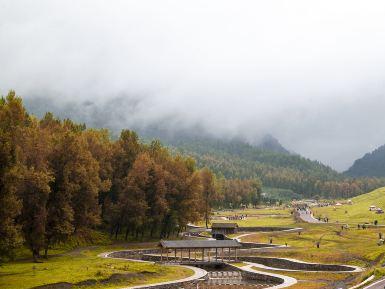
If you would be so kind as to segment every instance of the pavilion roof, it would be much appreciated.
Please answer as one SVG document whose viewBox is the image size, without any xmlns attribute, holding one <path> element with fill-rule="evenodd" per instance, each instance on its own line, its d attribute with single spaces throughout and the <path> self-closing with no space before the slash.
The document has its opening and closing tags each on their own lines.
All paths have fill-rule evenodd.
<svg viewBox="0 0 385 289">
<path fill-rule="evenodd" d="M 237 248 L 241 247 L 241 245 L 238 241 L 234 240 L 188 240 L 166 241 L 162 241 L 164 240 L 160 241 L 159 246 L 170 249 L 183 249 L 204 248 Z"/>
</svg>

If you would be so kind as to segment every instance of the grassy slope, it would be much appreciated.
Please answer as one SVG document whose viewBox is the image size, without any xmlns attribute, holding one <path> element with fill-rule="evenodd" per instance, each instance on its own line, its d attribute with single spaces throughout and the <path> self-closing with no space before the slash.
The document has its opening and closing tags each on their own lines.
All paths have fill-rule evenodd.
<svg viewBox="0 0 385 289">
<path fill-rule="evenodd" d="M 177 267 L 156 265 L 147 263 L 130 262 L 122 260 L 108 259 L 104 259 L 97 256 L 101 252 L 123 249 L 119 246 L 95 246 L 86 248 L 73 250 L 60 255 L 51 257 L 42 263 L 34 263 L 27 259 L 3 264 L 0 268 L 0 289 L 25 289 L 40 285 L 58 282 L 68 282 L 75 283 L 89 279 L 102 280 L 116 273 L 139 273 L 140 275 L 126 280 L 107 285 L 82 286 L 82 289 L 99 288 L 119 288 L 125 286 L 147 284 L 178 279 L 192 275 L 192 270 Z"/>
<path fill-rule="evenodd" d="M 313 211 L 315 216 L 328 216 L 331 222 L 336 222 L 336 221 L 356 224 L 357 223 L 362 223 L 366 222 L 373 223 L 374 220 L 378 220 L 379 225 L 385 225 L 385 214 L 376 214 L 372 211 L 369 211 L 369 208 L 372 204 L 385 210 L 385 187 L 376 190 L 369 193 L 358 196 L 352 199 L 353 205 L 344 205 L 339 207 L 335 207 L 314 208 Z"/>
<path fill-rule="evenodd" d="M 214 213 L 213 216 L 214 217 L 249 215 L 246 219 L 242 220 L 230 220 L 212 219 L 210 223 L 236 223 L 241 227 L 264 226 L 291 226 L 294 224 L 294 220 L 290 214 L 290 210 L 277 207 L 277 208 L 250 209 L 242 210 L 235 210 L 219 211 Z M 203 225 L 203 222 L 200 222 L 199 225 Z"/>
<path fill-rule="evenodd" d="M 257 256 L 271 256 L 297 259 L 312 262 L 359 265 L 368 268 L 368 271 L 360 273 L 318 273 L 280 272 L 267 270 L 268 272 L 279 273 L 295 277 L 299 279 L 299 283 L 289 288 L 297 289 L 301 288 L 314 289 L 329 287 L 336 288 L 337 284 L 342 281 L 352 285 L 359 283 L 373 272 L 378 276 L 384 276 L 385 270 L 380 265 L 385 261 L 384 246 L 377 246 L 378 236 L 379 232 L 385 233 L 385 228 L 380 227 L 363 230 L 359 230 L 355 227 L 345 230 L 341 234 L 341 225 L 337 224 L 317 224 L 297 223 L 289 217 L 284 219 L 274 217 L 262 214 L 267 213 L 266 209 L 248 211 L 248 214 L 260 215 L 264 225 L 276 224 L 277 226 L 288 225 L 301 227 L 305 229 L 300 235 L 294 232 L 290 233 L 284 232 L 266 232 L 256 233 L 243 237 L 241 241 L 268 242 L 271 237 L 275 244 L 288 244 L 288 248 L 257 250 L 253 253 Z M 358 212 L 361 212 L 360 203 L 365 202 L 365 196 L 353 199 L 357 207 L 357 214 L 351 221 L 357 222 L 360 218 Z M 381 206 L 379 196 L 381 196 L 381 192 L 372 192 L 372 199 L 378 200 L 378 205 Z M 243 225 L 248 226 L 253 226 L 255 221 L 252 217 L 245 220 Z M 287 210 L 280 210 L 276 208 L 272 212 L 273 216 L 281 211 L 282 216 L 289 214 Z M 365 209 L 365 218 L 371 215 L 366 210 L 366 205 L 362 205 Z M 321 244 L 320 248 L 316 248 L 316 242 L 321 239 Z M 242 211 L 236 211 L 232 214 L 242 214 Z M 344 215 L 345 210 L 341 210 L 341 215 Z M 325 208 L 333 212 L 333 208 Z M 366 203 L 371 203 L 371 201 L 366 201 Z M 354 205 L 348 207 L 352 209 Z"/>
</svg>

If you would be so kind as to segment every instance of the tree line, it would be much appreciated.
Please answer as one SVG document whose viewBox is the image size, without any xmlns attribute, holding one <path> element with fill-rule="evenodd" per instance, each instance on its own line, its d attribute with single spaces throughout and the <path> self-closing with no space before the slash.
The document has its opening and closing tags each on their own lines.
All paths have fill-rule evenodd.
<svg viewBox="0 0 385 289">
<path fill-rule="evenodd" d="M 286 154 L 263 150 L 252 146 L 246 143 L 238 141 L 228 141 L 215 139 L 211 140 L 196 138 L 187 142 L 179 141 L 175 150 L 182 152 L 186 155 L 195 158 L 199 167 L 208 167 L 215 173 L 229 179 L 252 179 L 256 177 L 267 187 L 292 190 L 294 194 L 307 198 L 311 198 L 315 196 L 320 196 L 326 198 L 350 198 L 373 190 L 380 187 L 385 186 L 385 178 L 367 177 L 353 178 L 337 172 L 330 168 L 316 161 L 312 161 L 297 155 Z"/>
<path fill-rule="evenodd" d="M 145 235 L 166 238 L 186 227 L 188 223 L 203 219 L 208 223 L 212 206 L 237 207 L 244 203 L 257 203 L 260 196 L 261 183 L 256 180 L 226 180 L 216 177 L 212 171 L 206 168 L 197 169 L 194 159 L 171 153 L 156 140 L 149 143 L 142 143 L 135 131 L 123 130 L 118 139 L 112 140 L 107 129 L 87 129 L 85 125 L 76 123 L 68 119 L 60 120 L 51 113 L 47 113 L 40 119 L 28 113 L 24 107 L 21 99 L 12 90 L 7 96 L 0 99 L 0 260 L 11 257 L 15 249 L 25 244 L 31 251 L 34 260 L 38 260 L 43 250 L 46 258 L 49 249 L 57 243 L 64 242 L 72 235 L 85 234 L 94 229 L 102 229 L 108 231 L 114 237 L 122 236 L 127 239 L 129 235 L 140 239 Z"/>
</svg>

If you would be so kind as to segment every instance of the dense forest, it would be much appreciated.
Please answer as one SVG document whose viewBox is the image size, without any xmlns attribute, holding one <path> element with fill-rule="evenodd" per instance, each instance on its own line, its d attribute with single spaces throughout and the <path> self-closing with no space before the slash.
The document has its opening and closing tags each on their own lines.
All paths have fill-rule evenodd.
<svg viewBox="0 0 385 289">
<path fill-rule="evenodd" d="M 289 190 L 288 193 L 293 196 L 300 196 L 306 198 L 322 197 L 329 198 L 347 198 L 364 193 L 385 185 L 385 179 L 372 177 L 352 178 L 337 172 L 331 168 L 317 161 L 312 161 L 298 155 L 285 152 L 280 152 L 276 150 L 270 150 L 266 144 L 262 148 L 237 139 L 224 140 L 219 138 L 207 137 L 200 138 L 196 136 L 192 137 L 188 137 L 184 135 L 170 137 L 161 139 L 172 148 L 175 152 L 190 156 L 197 160 L 198 167 L 207 167 L 217 174 L 222 175 L 226 178 L 251 178 L 258 177 L 266 187 Z M 272 190 L 265 190 L 268 193 Z"/>
<path fill-rule="evenodd" d="M 350 176 L 356 177 L 360 177 L 364 176 L 369 177 L 385 177 L 385 145 L 378 148 L 372 152 L 366 154 L 361 158 L 355 161 L 353 165 L 345 173 Z"/>
<path fill-rule="evenodd" d="M 60 120 L 50 113 L 39 119 L 26 111 L 21 98 L 12 91 L 5 97 L 0 100 L 0 259 L 12 257 L 13 250 L 23 245 L 30 249 L 35 260 L 40 257 L 41 251 L 45 251 L 45 257 L 50 248 L 76 234 L 87 234 L 90 230 L 99 229 L 107 231 L 113 236 L 126 238 L 130 236 L 140 238 L 145 235 L 165 238 L 183 228 L 190 222 L 205 218 L 207 223 L 213 206 L 236 207 L 245 204 L 257 204 L 261 197 L 261 182 L 255 178 L 231 179 L 217 178 L 213 172 L 207 168 L 197 169 L 193 158 L 171 153 L 156 140 L 149 143 L 142 143 L 135 131 L 123 130 L 117 139 L 112 140 L 109 131 L 104 129 L 87 129 L 85 125 L 76 123 L 68 119 Z"/>
</svg>

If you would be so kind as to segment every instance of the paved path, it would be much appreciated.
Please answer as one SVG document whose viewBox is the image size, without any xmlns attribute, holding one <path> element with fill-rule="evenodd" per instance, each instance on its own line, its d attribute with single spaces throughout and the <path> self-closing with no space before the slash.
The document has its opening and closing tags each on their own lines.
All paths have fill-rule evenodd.
<svg viewBox="0 0 385 289">
<path fill-rule="evenodd" d="M 177 283 L 186 282 L 198 279 L 205 277 L 208 273 L 207 271 L 196 267 L 184 265 L 172 265 L 168 264 L 168 266 L 177 266 L 186 268 L 191 269 L 194 273 L 193 275 L 186 278 L 175 280 L 150 284 L 134 286 L 124 287 L 119 289 L 138 289 L 152 287 L 162 285 L 176 284 Z M 109 257 L 109 255 L 114 252 L 108 252 L 100 254 L 99 253 L 99 257 L 106 258 L 118 259 L 122 259 L 130 261 L 139 262 L 154 263 L 154 262 L 139 260 L 133 259 L 119 258 Z"/>
<path fill-rule="evenodd" d="M 385 287 L 385 278 L 383 278 L 369 285 L 362 288 L 363 289 L 384 289 Z"/>
<path fill-rule="evenodd" d="M 239 268 L 242 270 L 249 272 L 266 275 L 273 276 L 282 279 L 284 282 L 278 285 L 272 286 L 265 289 L 276 289 L 288 287 L 293 285 L 297 283 L 297 279 L 287 276 L 279 274 L 272 273 L 268 272 L 260 271 L 254 269 L 251 267 L 255 267 L 256 264 L 251 262 L 243 262 L 249 264 L 247 265 Z"/>
<path fill-rule="evenodd" d="M 314 216 L 308 212 L 307 214 L 306 211 L 302 210 L 299 210 L 298 213 L 299 213 L 299 217 L 304 221 L 310 223 L 326 223 L 322 221 L 319 221 L 318 219 L 314 218 Z"/>
</svg>

